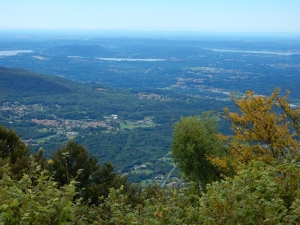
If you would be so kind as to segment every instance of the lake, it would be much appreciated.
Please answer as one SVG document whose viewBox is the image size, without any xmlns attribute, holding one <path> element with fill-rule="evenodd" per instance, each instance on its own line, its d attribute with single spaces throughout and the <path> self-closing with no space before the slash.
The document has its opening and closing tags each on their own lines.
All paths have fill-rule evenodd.
<svg viewBox="0 0 300 225">
<path fill-rule="evenodd" d="M 210 50 L 217 52 L 227 52 L 238 53 L 242 53 L 259 54 L 271 54 L 282 55 L 289 56 L 295 54 L 300 54 L 299 52 L 278 52 L 262 51 L 251 51 L 237 50 L 233 50 L 217 49 L 207 49 Z"/>
<path fill-rule="evenodd" d="M 126 58 L 96 58 L 96 59 L 108 61 L 138 61 L 151 62 L 160 61 L 164 61 L 167 59 L 154 59 L 152 58 L 148 59 L 144 59 L 136 58 L 138 59 Z"/>
<path fill-rule="evenodd" d="M 0 51 L 0 56 L 11 56 L 16 55 L 22 53 L 30 53 L 34 51 L 30 50 L 7 50 L 5 51 Z"/>
</svg>

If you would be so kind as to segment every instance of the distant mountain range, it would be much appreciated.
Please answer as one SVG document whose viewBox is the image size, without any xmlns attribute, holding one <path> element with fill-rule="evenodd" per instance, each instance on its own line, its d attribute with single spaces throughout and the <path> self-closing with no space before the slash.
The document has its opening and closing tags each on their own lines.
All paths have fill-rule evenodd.
<svg viewBox="0 0 300 225">
<path fill-rule="evenodd" d="M 114 54 L 114 51 L 100 46 L 98 45 L 65 45 L 63 46 L 57 46 L 46 50 L 45 53 L 47 54 L 59 56 L 68 56 L 95 57 L 103 57 L 108 55 L 111 56 Z"/>
<path fill-rule="evenodd" d="M 162 42 L 159 48 L 155 48 L 151 45 L 142 43 L 138 44 L 130 44 L 128 43 L 120 44 L 120 46 L 115 46 L 114 48 L 104 47 L 96 44 L 84 45 L 62 45 L 44 49 L 42 53 L 46 55 L 57 56 L 61 56 L 65 57 L 67 56 L 92 57 L 117 57 L 134 58 L 157 58 L 157 56 L 161 56 L 158 58 L 176 57 L 180 57 L 192 55 L 204 54 L 210 51 L 209 50 L 198 48 L 192 47 L 168 46 L 166 42 Z"/>
</svg>

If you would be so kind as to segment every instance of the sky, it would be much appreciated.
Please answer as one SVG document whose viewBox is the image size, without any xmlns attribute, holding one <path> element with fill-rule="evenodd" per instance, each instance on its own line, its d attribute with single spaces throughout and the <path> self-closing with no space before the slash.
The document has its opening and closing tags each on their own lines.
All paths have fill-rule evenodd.
<svg viewBox="0 0 300 225">
<path fill-rule="evenodd" d="M 46 30 L 98 30 L 121 31 L 181 31 L 204 32 L 283 32 L 300 33 L 300 0 L 0 0 L 0 29 L 16 30 L 20 29 L 25 30 L 37 30 L 41 29 Z"/>
</svg>

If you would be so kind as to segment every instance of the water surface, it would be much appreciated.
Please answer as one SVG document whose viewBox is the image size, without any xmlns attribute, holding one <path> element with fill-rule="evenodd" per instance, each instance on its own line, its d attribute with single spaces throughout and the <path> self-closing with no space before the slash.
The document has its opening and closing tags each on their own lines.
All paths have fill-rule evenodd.
<svg viewBox="0 0 300 225">
<path fill-rule="evenodd" d="M 216 52 L 225 52 L 242 53 L 259 54 L 271 54 L 282 55 L 289 56 L 295 54 L 300 54 L 300 52 L 279 52 L 263 51 L 250 51 L 238 50 L 234 50 L 218 49 L 208 49 Z"/>
<path fill-rule="evenodd" d="M 146 59 L 136 58 L 137 59 L 129 58 L 96 58 L 96 59 L 108 61 L 142 61 L 149 62 L 160 61 L 164 61 L 167 59 L 158 59 L 150 58 Z"/>
<path fill-rule="evenodd" d="M 6 50 L 4 51 L 0 51 L 0 56 L 11 56 L 16 55 L 22 53 L 30 53 L 34 51 L 30 50 Z"/>
</svg>

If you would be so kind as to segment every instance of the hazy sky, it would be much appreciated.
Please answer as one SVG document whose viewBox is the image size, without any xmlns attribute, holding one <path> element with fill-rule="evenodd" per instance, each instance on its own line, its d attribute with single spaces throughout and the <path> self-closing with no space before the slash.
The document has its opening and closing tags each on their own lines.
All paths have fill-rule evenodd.
<svg viewBox="0 0 300 225">
<path fill-rule="evenodd" d="M 300 0 L 104 0 L 0 0 L 0 29 L 71 29 L 106 30 L 131 30 L 154 31 L 169 31 L 234 32 L 300 32 Z"/>
</svg>

